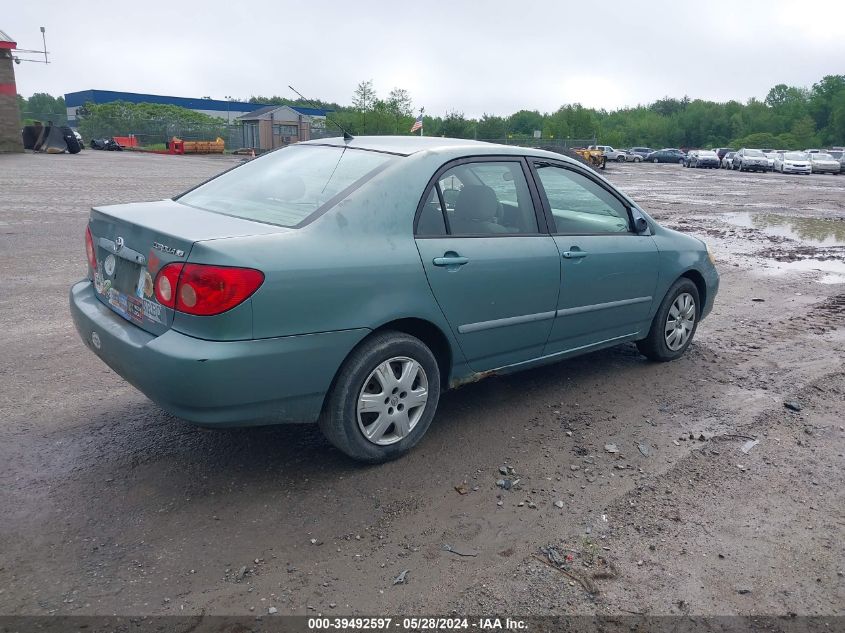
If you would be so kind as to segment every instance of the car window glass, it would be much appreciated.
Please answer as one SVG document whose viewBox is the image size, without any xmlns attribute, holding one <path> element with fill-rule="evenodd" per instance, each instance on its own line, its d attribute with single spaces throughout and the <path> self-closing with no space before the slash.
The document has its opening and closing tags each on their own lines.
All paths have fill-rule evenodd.
<svg viewBox="0 0 845 633">
<path fill-rule="evenodd" d="M 443 236 L 447 234 L 443 213 L 436 187 L 432 187 L 431 192 L 419 215 L 416 234 L 419 236 Z"/>
<path fill-rule="evenodd" d="M 566 234 L 623 233 L 631 230 L 627 209 L 616 197 L 592 180 L 572 170 L 540 163 L 537 167 L 538 175 L 546 194 L 555 224 L 555 232 Z"/>
<path fill-rule="evenodd" d="M 533 203 L 520 162 L 485 162 L 460 164 L 450 169 L 441 176 L 438 182 L 446 207 L 450 233 L 456 235 L 534 234 L 539 231 Z"/>
<path fill-rule="evenodd" d="M 347 191 L 396 157 L 382 153 L 335 147 L 325 147 L 313 145 L 294 145 L 274 151 L 222 174 L 177 198 L 179 202 L 214 212 L 255 221 L 290 227 L 294 227 L 338 195 Z"/>
</svg>

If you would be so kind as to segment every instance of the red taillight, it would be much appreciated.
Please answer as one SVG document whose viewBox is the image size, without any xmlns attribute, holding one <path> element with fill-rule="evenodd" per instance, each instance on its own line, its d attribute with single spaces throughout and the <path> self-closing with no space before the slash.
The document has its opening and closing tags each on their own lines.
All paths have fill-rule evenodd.
<svg viewBox="0 0 845 633">
<path fill-rule="evenodd" d="M 172 263 L 163 267 L 157 275 L 154 284 L 154 293 L 158 302 L 162 305 L 170 308 L 174 308 L 176 303 L 176 292 L 179 276 L 183 267 L 183 263 Z"/>
<path fill-rule="evenodd" d="M 202 316 L 216 315 L 231 309 L 238 305 L 251 296 L 264 281 L 263 273 L 254 269 L 229 267 L 221 267 L 198 264 L 171 263 L 162 268 L 157 275 L 154 287 L 156 297 L 159 303 L 183 313 Z"/>
<path fill-rule="evenodd" d="M 89 227 L 86 227 L 85 240 L 87 258 L 91 273 L 95 272 L 97 268 L 96 251 L 94 245 L 93 238 Z"/>
</svg>

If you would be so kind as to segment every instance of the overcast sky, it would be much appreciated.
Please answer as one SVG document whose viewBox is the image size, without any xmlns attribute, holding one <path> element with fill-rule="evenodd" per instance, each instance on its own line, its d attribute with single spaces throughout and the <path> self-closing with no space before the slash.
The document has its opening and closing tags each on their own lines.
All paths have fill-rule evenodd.
<svg viewBox="0 0 845 633">
<path fill-rule="evenodd" d="M 509 114 L 521 108 L 551 111 L 568 102 L 609 109 L 649 102 L 666 95 L 719 100 L 761 98 L 778 82 L 807 87 L 825 75 L 845 73 L 845 0 L 784 1 L 712 0 L 698 4 L 678 1 L 429 0 L 408 2 L 357 0 L 315 2 L 191 0 L 100 1 L 83 0 L 10 0 L 0 15 L 0 28 L 15 38 L 20 48 L 41 48 L 40 26 L 45 26 L 52 64 L 22 63 L 16 67 L 18 91 L 26 97 L 35 92 L 58 94 L 92 88 L 192 97 L 235 98 L 275 94 L 294 97 L 287 88 L 289 83 L 308 96 L 347 104 L 357 83 L 370 78 L 381 97 L 396 85 L 408 89 L 415 105 L 434 115 L 457 109 L 472 117 L 486 113 Z"/>
</svg>

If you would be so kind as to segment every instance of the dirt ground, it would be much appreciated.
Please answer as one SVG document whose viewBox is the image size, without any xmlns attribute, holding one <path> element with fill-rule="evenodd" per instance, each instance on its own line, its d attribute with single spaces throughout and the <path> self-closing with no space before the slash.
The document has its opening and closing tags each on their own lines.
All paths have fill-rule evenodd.
<svg viewBox="0 0 845 633">
<path fill-rule="evenodd" d="M 487 380 L 446 394 L 429 433 L 409 456 L 384 466 L 360 467 L 333 450 L 310 425 L 206 432 L 165 414 L 101 363 L 78 339 L 67 310 L 67 288 L 84 274 L 83 230 L 90 205 L 167 197 L 232 165 L 233 159 L 86 152 L 76 156 L 0 155 L 0 609 L 0 614 L 267 614 L 271 606 L 281 614 L 487 613 L 530 614 L 845 614 L 845 406 L 845 177 L 737 173 L 645 164 L 610 165 L 606 175 L 665 224 L 707 239 L 716 253 L 723 282 L 712 315 L 703 322 L 685 358 L 670 364 L 649 364 L 629 345 L 515 375 Z M 520 483 L 509 490 L 498 488 L 501 467 Z M 549 546 L 563 561 L 567 574 L 549 563 Z M 404 585 L 393 582 L 406 569 Z"/>
</svg>

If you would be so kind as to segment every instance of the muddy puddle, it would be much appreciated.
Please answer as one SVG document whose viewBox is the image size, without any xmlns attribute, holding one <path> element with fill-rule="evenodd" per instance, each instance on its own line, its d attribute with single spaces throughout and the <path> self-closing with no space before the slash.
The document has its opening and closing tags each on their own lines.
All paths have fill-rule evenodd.
<svg viewBox="0 0 845 633">
<path fill-rule="evenodd" d="M 786 216 L 767 213 L 741 212 L 726 214 L 722 217 L 729 223 L 741 227 L 755 229 L 769 235 L 788 238 L 816 246 L 845 246 L 845 222 L 841 219 L 832 219 Z"/>
<path fill-rule="evenodd" d="M 814 280 L 824 284 L 836 284 L 845 283 L 845 221 L 837 219 L 785 216 L 776 214 L 744 212 L 723 215 L 725 221 L 736 226 L 757 230 L 766 235 L 786 239 L 783 243 L 757 252 L 767 261 L 759 272 L 766 274 L 801 273 L 822 273 Z"/>
</svg>

